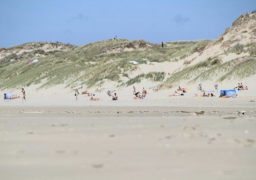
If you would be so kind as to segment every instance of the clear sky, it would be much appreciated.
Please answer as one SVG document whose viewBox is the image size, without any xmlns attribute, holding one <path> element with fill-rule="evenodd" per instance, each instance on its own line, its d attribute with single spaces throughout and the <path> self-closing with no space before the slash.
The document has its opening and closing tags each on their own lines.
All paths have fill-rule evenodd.
<svg viewBox="0 0 256 180">
<path fill-rule="evenodd" d="M 154 43 L 159 43 L 168 41 L 187 40 L 214 39 L 221 35 L 227 27 L 231 26 L 233 21 L 241 14 L 250 13 L 256 9 L 256 0 L 0 0 L 0 48 L 12 46 L 28 42 L 41 41 L 45 41 L 69 43 L 76 45 L 81 45 L 96 41 L 104 40 L 114 38 L 115 34 L 119 38 L 123 38 L 131 40 L 142 39 Z"/>
</svg>

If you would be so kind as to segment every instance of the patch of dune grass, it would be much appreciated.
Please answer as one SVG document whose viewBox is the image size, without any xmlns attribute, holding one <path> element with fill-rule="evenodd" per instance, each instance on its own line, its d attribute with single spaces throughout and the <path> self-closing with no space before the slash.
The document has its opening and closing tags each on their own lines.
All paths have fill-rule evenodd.
<svg viewBox="0 0 256 180">
<path fill-rule="evenodd" d="M 163 72 L 151 72 L 147 74 L 141 74 L 131 79 L 126 82 L 126 85 L 129 86 L 136 83 L 140 83 L 142 78 L 148 79 L 152 81 L 157 82 L 163 81 L 165 77 L 165 73 Z"/>
<path fill-rule="evenodd" d="M 198 63 L 192 66 L 186 68 L 176 73 L 175 73 L 162 84 L 167 87 L 173 86 L 171 85 L 174 83 L 176 83 L 182 80 L 186 79 L 190 79 L 194 77 L 196 77 L 204 71 L 205 71 L 210 68 L 212 68 L 217 65 L 221 63 L 221 61 L 216 57 L 212 58 L 209 58 L 204 61 Z"/>
<path fill-rule="evenodd" d="M 247 61 L 246 61 L 235 66 L 218 79 L 218 81 L 222 81 L 231 79 L 232 78 L 237 78 L 241 79 L 244 78 L 249 77 L 256 74 L 256 58 L 254 58 Z"/>
<path fill-rule="evenodd" d="M 190 81 L 189 82 L 189 83 L 193 83 L 196 82 L 199 77 L 204 81 L 205 80 L 212 80 L 217 78 L 217 81 L 221 82 L 232 78 L 238 78 L 240 79 L 251 76 L 255 74 L 256 74 L 256 59 L 249 58 L 248 60 L 241 58 L 237 58 L 233 60 L 222 64 L 219 63 L 215 66 L 214 67 L 204 71 L 201 73 L 200 73 L 194 78 Z"/>
<path fill-rule="evenodd" d="M 189 53 L 193 52 L 193 48 L 198 45 L 199 41 L 170 42 L 165 44 L 164 48 L 161 48 L 160 44 L 153 44 L 147 43 L 152 47 L 144 50 L 137 50 L 122 52 L 116 52 L 106 53 L 106 50 L 113 49 L 129 44 L 132 41 L 122 40 L 109 40 L 92 43 L 82 46 L 66 52 L 58 52 L 39 59 L 38 63 L 27 65 L 26 63 L 28 59 L 21 60 L 16 62 L 8 62 L 11 57 L 7 57 L 8 61 L 0 64 L 0 88 L 12 88 L 22 86 L 28 86 L 44 82 L 41 86 L 41 88 L 45 88 L 64 83 L 69 85 L 83 83 L 91 87 L 98 84 L 96 83 L 106 80 L 114 81 L 122 83 L 120 80 L 121 75 L 137 69 L 139 66 L 130 64 L 129 61 L 136 61 L 140 64 L 144 64 L 148 62 L 161 62 L 168 61 L 173 57 L 179 57 L 189 52 Z M 152 75 L 145 75 L 140 78 L 147 78 L 152 80 L 161 81 L 165 75 L 159 74 L 155 75 L 151 74 Z"/>
</svg>

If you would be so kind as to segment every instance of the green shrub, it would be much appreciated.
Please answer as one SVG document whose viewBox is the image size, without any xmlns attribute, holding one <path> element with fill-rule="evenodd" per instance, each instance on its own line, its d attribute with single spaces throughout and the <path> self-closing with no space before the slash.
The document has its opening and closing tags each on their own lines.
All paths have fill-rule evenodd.
<svg viewBox="0 0 256 180">
<path fill-rule="evenodd" d="M 236 43 L 236 45 L 232 47 L 230 51 L 234 53 L 239 54 L 243 52 L 243 50 L 244 46 L 238 43 L 237 45 Z"/>
<path fill-rule="evenodd" d="M 147 74 L 141 74 L 133 78 L 126 82 L 126 85 L 129 86 L 135 83 L 140 83 L 142 78 L 148 79 L 155 82 L 163 81 L 165 77 L 165 73 L 163 72 L 151 72 Z"/>
<path fill-rule="evenodd" d="M 210 42 L 209 40 L 202 40 L 204 41 L 199 41 L 198 43 L 193 46 L 192 54 L 193 53 L 198 52 L 202 52 L 204 49 Z"/>
<path fill-rule="evenodd" d="M 8 62 L 13 59 L 16 59 L 18 57 L 17 54 L 13 53 L 1 59 L 0 60 L 0 65 L 3 64 L 4 64 Z"/>
<path fill-rule="evenodd" d="M 248 51 L 251 56 L 256 56 L 256 47 L 254 46 L 252 46 L 248 48 Z"/>
<path fill-rule="evenodd" d="M 129 86 L 136 83 L 140 83 L 141 81 L 140 77 L 141 78 L 143 75 L 144 77 L 144 74 L 140 74 L 142 75 L 139 75 L 134 78 L 133 78 L 126 82 L 126 85 Z"/>
</svg>

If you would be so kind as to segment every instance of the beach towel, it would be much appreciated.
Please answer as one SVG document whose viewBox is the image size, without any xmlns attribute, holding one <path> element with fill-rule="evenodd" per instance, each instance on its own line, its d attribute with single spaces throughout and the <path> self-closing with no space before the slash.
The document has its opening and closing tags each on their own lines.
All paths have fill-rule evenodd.
<svg viewBox="0 0 256 180">
<path fill-rule="evenodd" d="M 220 90 L 220 95 L 221 95 L 223 91 L 225 91 L 227 97 L 228 96 L 234 98 L 237 96 L 236 90 L 235 89 L 231 89 L 229 90 Z"/>
</svg>

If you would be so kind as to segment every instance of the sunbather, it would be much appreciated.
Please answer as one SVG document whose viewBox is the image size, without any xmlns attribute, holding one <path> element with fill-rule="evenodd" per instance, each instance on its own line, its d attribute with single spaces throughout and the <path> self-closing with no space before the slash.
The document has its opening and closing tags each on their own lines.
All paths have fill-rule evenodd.
<svg viewBox="0 0 256 180">
<path fill-rule="evenodd" d="M 244 90 L 248 90 L 248 87 L 246 86 L 242 89 Z"/>
<path fill-rule="evenodd" d="M 10 99 L 13 99 L 20 98 L 20 96 L 14 95 L 12 95 Z"/>
<path fill-rule="evenodd" d="M 205 92 L 203 94 L 199 95 L 195 94 L 194 98 L 195 97 L 210 97 L 210 94 L 208 92 L 207 96 Z"/>
<path fill-rule="evenodd" d="M 147 92 L 143 86 L 142 95 L 142 97 L 145 98 L 147 94 Z"/>
<path fill-rule="evenodd" d="M 226 96 L 226 92 L 224 90 L 221 95 L 218 97 L 223 98 L 229 98 L 229 96 Z"/>
<path fill-rule="evenodd" d="M 133 86 L 133 94 L 135 95 L 135 99 L 138 98 L 142 97 L 141 96 L 139 90 L 137 93 L 136 90 L 135 86 Z"/>
<path fill-rule="evenodd" d="M 185 93 L 186 91 L 186 89 L 185 88 L 181 88 L 180 85 L 177 90 L 177 91 L 181 91 Z"/>
<path fill-rule="evenodd" d="M 92 93 L 90 93 L 86 90 L 81 93 L 83 94 L 87 94 L 88 96 Z"/>
<path fill-rule="evenodd" d="M 99 98 L 92 97 L 91 96 L 90 101 L 99 101 L 101 99 Z"/>
<path fill-rule="evenodd" d="M 92 101 L 99 101 L 100 99 L 101 98 L 97 98 L 96 99 L 95 94 L 92 94 L 91 98 L 89 99 Z"/>
<path fill-rule="evenodd" d="M 177 93 L 177 91 L 174 92 L 176 93 L 169 95 L 169 97 L 174 96 L 184 96 L 184 94 L 182 93 Z"/>
<path fill-rule="evenodd" d="M 116 93 L 114 93 L 113 97 L 112 95 L 112 100 L 118 100 L 118 97 Z"/>
</svg>

